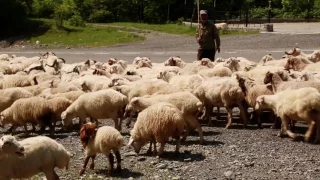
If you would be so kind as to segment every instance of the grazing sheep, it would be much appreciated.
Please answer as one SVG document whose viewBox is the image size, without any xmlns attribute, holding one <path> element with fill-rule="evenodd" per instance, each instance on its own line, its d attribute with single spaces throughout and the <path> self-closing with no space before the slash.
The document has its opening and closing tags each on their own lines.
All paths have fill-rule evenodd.
<svg viewBox="0 0 320 180">
<path fill-rule="evenodd" d="M 63 145 L 48 137 L 44 136 L 38 136 L 36 137 L 32 137 L 22 140 L 18 142 L 24 149 L 22 157 L 14 155 L 7 156 L 0 158 L 0 179 L 21 179 L 30 178 L 35 175 L 39 173 L 44 173 L 46 178 L 52 180 L 58 180 L 59 178 L 54 169 L 57 168 L 61 169 L 65 168 L 67 171 L 71 157 L 71 153 L 65 149 Z M 1 138 L 6 142 L 10 142 L 6 139 L 13 139 L 14 137 L 8 135 Z"/>
<path fill-rule="evenodd" d="M 64 97 L 55 97 L 53 98 L 48 100 L 49 105 L 53 114 L 52 120 L 53 126 L 53 128 L 55 128 L 56 122 L 61 121 L 61 116 L 62 112 L 66 110 L 72 103 L 73 102 Z"/>
<path fill-rule="evenodd" d="M 128 98 L 122 94 L 112 89 L 108 89 L 104 90 L 100 90 L 95 92 L 86 93 L 82 95 L 76 100 L 61 114 L 61 118 L 64 126 L 69 126 L 72 121 L 72 119 L 78 116 L 80 119 L 80 127 L 81 127 L 86 118 L 89 117 L 97 122 L 97 119 L 104 119 L 111 118 L 115 124 L 115 128 L 121 131 L 122 117 L 124 113 L 123 111 L 125 107 L 128 103 Z M 117 121 L 120 116 L 120 122 Z"/>
<path fill-rule="evenodd" d="M 317 127 L 316 142 L 320 142 L 320 125 L 319 121 L 320 121 L 319 117 L 320 113 L 320 94 L 318 90 L 314 88 L 310 87 L 305 87 L 298 89 L 288 89 L 277 93 L 273 95 L 263 95 L 258 97 L 256 101 L 256 109 L 269 108 L 273 109 L 274 112 L 281 118 L 282 122 L 281 130 L 278 136 L 283 136 L 285 132 L 292 138 L 296 138 L 296 135 L 289 130 L 288 125 L 288 121 L 292 120 L 299 121 L 303 121 L 308 122 L 309 126 L 308 130 L 305 135 L 305 141 L 309 141 L 311 137 L 313 129 L 316 124 Z"/>
<path fill-rule="evenodd" d="M 219 30 L 224 30 L 228 28 L 228 27 L 227 23 L 216 23 L 215 25 L 218 31 Z"/>
<path fill-rule="evenodd" d="M 111 151 L 115 154 L 117 161 L 117 166 L 115 172 L 121 172 L 121 159 L 120 150 L 124 143 L 124 139 L 120 132 L 114 128 L 109 126 L 104 126 L 97 128 L 96 124 L 88 123 L 83 125 L 80 131 L 80 139 L 86 154 L 85 161 L 84 159 L 84 164 L 80 172 L 80 176 L 84 173 L 88 162 L 91 157 L 92 161 L 89 169 L 94 169 L 94 160 L 97 153 L 101 153 L 105 155 L 108 160 L 109 164 L 107 171 L 107 176 L 110 176 L 114 168 L 114 157 Z"/>
<path fill-rule="evenodd" d="M 27 123 L 31 123 L 33 125 L 37 124 L 41 125 L 42 129 L 41 127 L 42 132 L 44 131 L 46 126 L 50 126 L 51 134 L 52 136 L 54 132 L 54 128 L 52 126 L 52 122 L 53 112 L 52 112 L 49 104 L 44 98 L 38 97 L 31 97 L 29 98 L 24 98 L 16 100 L 11 106 L 0 113 L 1 123 L 2 125 L 9 124 L 9 123 L 13 125 L 13 127 L 18 126 L 16 125 L 24 126 L 25 130 L 25 134 L 28 135 L 27 127 Z M 12 134 L 13 132 L 15 128 L 13 128 L 12 130 Z"/>
<path fill-rule="evenodd" d="M 170 137 L 175 138 L 176 140 L 176 148 L 175 152 L 179 154 L 180 142 L 180 137 L 184 129 L 184 124 L 183 115 L 181 111 L 175 106 L 169 103 L 162 102 L 150 106 L 138 114 L 136 123 L 130 133 L 131 135 L 128 145 L 133 147 L 136 153 L 139 153 L 141 149 L 146 143 L 150 142 L 148 153 L 150 153 L 152 148 L 152 144 L 154 145 L 154 149 L 153 154 L 160 156 L 163 154 L 165 144 L 168 142 Z M 162 145 L 157 153 L 156 144 L 157 142 Z"/>
<path fill-rule="evenodd" d="M 125 111 L 126 113 L 133 112 L 140 112 L 150 106 L 156 103 L 163 102 L 171 103 L 172 104 L 176 106 L 183 114 L 183 115 L 187 129 L 181 141 L 185 141 L 187 136 L 188 136 L 190 130 L 197 129 L 199 134 L 200 140 L 200 144 L 204 144 L 203 134 L 200 123 L 198 121 L 196 115 L 201 112 L 202 112 L 203 108 L 203 105 L 198 98 L 193 95 L 193 94 L 189 92 L 185 92 L 181 91 L 183 92 L 178 92 L 169 94 L 161 95 L 154 95 L 150 96 L 136 97 L 131 100 L 127 106 Z M 127 126 L 131 123 L 128 121 Z"/>
</svg>

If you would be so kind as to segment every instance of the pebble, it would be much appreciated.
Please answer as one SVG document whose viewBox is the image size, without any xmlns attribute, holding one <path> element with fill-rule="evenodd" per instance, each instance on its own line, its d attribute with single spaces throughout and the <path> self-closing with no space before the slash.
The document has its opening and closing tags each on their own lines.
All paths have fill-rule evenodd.
<svg viewBox="0 0 320 180">
<path fill-rule="evenodd" d="M 188 158 L 184 159 L 184 162 L 191 162 L 192 159 L 191 158 Z"/>
<path fill-rule="evenodd" d="M 156 167 L 160 169 L 165 169 L 167 166 L 167 164 L 161 164 Z"/>
<path fill-rule="evenodd" d="M 268 173 L 275 172 L 277 172 L 277 169 L 272 169 L 268 171 Z"/>
<path fill-rule="evenodd" d="M 155 161 L 151 161 L 150 164 L 152 165 L 156 165 L 158 163 Z"/>
<path fill-rule="evenodd" d="M 180 180 L 182 178 L 180 176 L 176 176 L 171 179 L 175 180 Z"/>
<path fill-rule="evenodd" d="M 161 177 L 157 175 L 153 177 L 155 178 L 156 179 L 160 178 Z"/>
<path fill-rule="evenodd" d="M 132 156 L 136 156 L 138 155 L 134 152 L 127 152 L 129 153 L 124 153 L 123 157 L 124 156 L 127 157 Z"/>
<path fill-rule="evenodd" d="M 226 178 L 232 180 L 230 179 L 235 179 L 235 175 L 233 171 L 226 171 L 224 174 Z"/>
<path fill-rule="evenodd" d="M 133 177 L 129 177 L 128 180 L 133 180 L 134 178 Z"/>
</svg>

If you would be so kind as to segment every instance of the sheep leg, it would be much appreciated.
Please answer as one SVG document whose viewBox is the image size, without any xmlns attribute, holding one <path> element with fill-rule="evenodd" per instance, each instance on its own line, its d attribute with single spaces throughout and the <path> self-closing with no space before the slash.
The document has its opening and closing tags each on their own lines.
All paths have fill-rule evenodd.
<svg viewBox="0 0 320 180">
<path fill-rule="evenodd" d="M 162 156 L 164 151 L 165 143 L 161 143 L 161 145 L 158 152 L 158 156 L 161 157 Z"/>
<path fill-rule="evenodd" d="M 228 107 L 225 109 L 227 109 L 228 117 L 228 122 L 225 128 L 226 129 L 227 129 L 231 126 L 232 122 L 232 108 Z"/>
<path fill-rule="evenodd" d="M 180 146 L 180 136 L 178 136 L 174 139 L 176 139 L 176 145 L 175 154 L 179 154 Z"/>
<path fill-rule="evenodd" d="M 316 124 L 315 121 L 310 121 L 308 124 L 308 129 L 306 133 L 304 138 L 305 142 L 309 142 L 312 135 L 313 130 Z"/>
<path fill-rule="evenodd" d="M 120 133 L 122 129 L 122 125 L 123 117 L 118 118 L 120 119 L 119 121 L 119 125 L 118 125 Z"/>
<path fill-rule="evenodd" d="M 320 141 L 320 122 L 319 119 L 316 123 L 316 134 L 315 143 L 319 143 Z"/>
<path fill-rule="evenodd" d="M 181 140 L 181 142 L 185 142 L 186 139 L 190 132 L 190 127 L 188 126 L 186 126 L 186 130 Z"/>
<path fill-rule="evenodd" d="M 132 120 L 133 115 L 129 114 L 131 115 L 127 118 L 126 127 L 129 128 Z"/>
<path fill-rule="evenodd" d="M 154 149 L 153 154 L 154 156 L 158 154 L 157 153 L 156 141 L 153 141 Z"/>
<path fill-rule="evenodd" d="M 152 153 L 152 145 L 153 141 L 150 141 L 149 146 L 147 153 L 148 154 Z"/>
<path fill-rule="evenodd" d="M 91 156 L 91 160 L 90 169 L 93 170 L 95 166 L 94 162 L 96 155 L 92 155 L 94 156 Z"/>
<path fill-rule="evenodd" d="M 212 114 L 213 106 L 211 105 L 207 105 L 206 108 L 206 113 L 205 111 L 206 117 L 206 119 L 208 122 L 207 126 L 212 126 L 212 116 L 211 118 Z"/>
<path fill-rule="evenodd" d="M 115 172 L 121 172 L 121 156 L 119 151 L 115 151 L 115 155 L 117 160 L 117 166 L 115 170 Z"/>
<path fill-rule="evenodd" d="M 28 131 L 26 123 L 24 126 L 25 132 L 25 136 L 28 136 L 29 132 Z"/>
<path fill-rule="evenodd" d="M 296 136 L 292 131 L 291 133 L 291 129 L 290 131 L 288 127 L 288 122 L 290 119 L 288 117 L 284 116 L 285 117 L 281 117 L 282 121 L 282 125 L 281 127 L 280 134 L 277 136 L 283 137 L 284 132 L 285 132 L 289 135 L 288 136 L 294 139 L 296 138 Z"/>
<path fill-rule="evenodd" d="M 43 172 L 45 175 L 47 180 L 60 180 L 59 176 L 57 175 L 54 169 L 55 168 L 50 168 L 50 169 Z"/>
<path fill-rule="evenodd" d="M 220 119 L 220 107 L 217 107 L 217 111 L 216 118 L 219 119 Z"/>
<path fill-rule="evenodd" d="M 106 152 L 106 154 L 107 160 L 108 158 L 109 166 L 107 168 L 107 174 L 106 172 L 107 177 L 111 176 L 111 172 L 113 171 L 114 167 L 114 157 L 112 153 L 110 152 L 108 152 L 108 156 Z"/>
<path fill-rule="evenodd" d="M 84 173 L 89 160 L 91 157 L 92 156 L 86 156 L 85 161 L 84 159 L 84 164 L 82 168 L 82 170 L 81 168 L 79 175 L 80 173 L 80 176 L 84 174 L 82 173 Z"/>
<path fill-rule="evenodd" d="M 239 103 L 238 106 L 240 110 L 240 112 L 243 122 L 244 128 L 248 127 L 247 126 L 248 120 L 247 119 L 247 115 L 246 117 L 247 112 L 244 107 L 242 103 Z M 231 112 L 232 114 L 232 109 Z"/>
<path fill-rule="evenodd" d="M 119 126 L 118 119 L 116 118 L 112 118 L 114 122 L 115 126 L 115 130 L 116 128 L 119 132 L 120 131 L 119 128 L 118 124 Z"/>
</svg>

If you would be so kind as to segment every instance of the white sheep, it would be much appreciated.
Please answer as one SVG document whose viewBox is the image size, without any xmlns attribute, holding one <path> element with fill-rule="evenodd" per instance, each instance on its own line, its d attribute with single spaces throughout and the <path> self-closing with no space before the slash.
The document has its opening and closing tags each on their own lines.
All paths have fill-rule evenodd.
<svg viewBox="0 0 320 180">
<path fill-rule="evenodd" d="M 298 89 L 288 89 L 277 93 L 273 95 L 264 95 L 257 97 L 255 109 L 270 108 L 281 118 L 282 122 L 281 130 L 278 136 L 283 136 L 285 132 L 292 138 L 296 138 L 296 135 L 289 130 L 288 125 L 289 120 L 302 121 L 308 122 L 309 126 L 308 130 L 305 135 L 305 141 L 309 141 L 312 134 L 313 129 L 315 125 L 319 123 L 320 119 L 319 120 L 320 108 L 320 94 L 318 90 L 314 88 L 310 87 L 306 87 Z M 320 141 L 319 125 L 317 125 L 316 142 Z"/>
<path fill-rule="evenodd" d="M 6 156 L 0 159 L 0 179 L 21 179 L 30 178 L 35 175 L 39 173 L 44 173 L 47 180 L 59 179 L 59 177 L 54 170 L 56 167 L 60 169 L 65 168 L 67 171 L 72 154 L 68 151 L 67 151 L 63 145 L 48 137 L 44 136 L 38 136 L 36 137 L 32 137 L 22 140 L 18 142 L 24 149 L 23 153 L 23 157 L 15 156 Z M 3 142 L 8 142 L 8 144 L 12 144 L 13 137 L 9 135 L 1 137 Z"/>
<path fill-rule="evenodd" d="M 4 75 L 2 80 L 1 78 L 0 81 L 0 86 L 2 89 L 14 87 L 22 87 L 34 85 L 36 85 L 39 83 L 36 81 L 36 77 L 31 75 Z"/>
<path fill-rule="evenodd" d="M 193 75 L 180 75 L 178 76 L 173 73 L 171 73 L 166 71 L 164 72 L 160 72 L 159 76 L 157 77 L 160 79 L 162 79 L 167 82 L 171 85 L 175 85 L 179 86 L 184 89 L 194 89 L 198 87 L 204 80 L 205 79 L 201 76 L 197 74 Z"/>
<path fill-rule="evenodd" d="M 320 60 L 320 51 L 314 51 L 313 53 L 309 54 L 307 54 L 303 53 L 301 49 L 296 47 L 294 48 L 293 48 L 289 51 L 285 51 L 285 54 L 291 56 L 299 57 L 308 61 L 310 61 L 314 63 L 319 62 Z"/>
<path fill-rule="evenodd" d="M 78 117 L 80 118 L 80 127 L 81 127 L 86 118 L 89 117 L 97 122 L 97 119 L 104 119 L 111 118 L 115 124 L 115 128 L 121 131 L 122 117 L 125 107 L 128 103 L 128 98 L 122 94 L 112 89 L 108 89 L 104 90 L 100 90 L 95 92 L 86 93 L 82 95 L 76 100 L 61 114 L 61 118 L 63 123 L 63 125 L 67 126 L 71 124 L 73 118 Z M 117 120 L 120 116 L 120 122 Z"/>
<path fill-rule="evenodd" d="M 154 145 L 154 149 L 153 154 L 160 156 L 163 154 L 165 144 L 168 142 L 170 137 L 175 138 L 176 140 L 176 148 L 175 152 L 179 154 L 180 141 L 180 137 L 184 129 L 184 124 L 183 115 L 181 111 L 175 106 L 169 103 L 162 102 L 150 106 L 138 114 L 136 123 L 130 133 L 131 136 L 129 141 L 128 146 L 133 146 L 136 153 L 139 153 L 141 149 L 146 143 L 150 142 L 148 153 L 150 153 L 152 148 L 152 144 Z M 161 144 L 161 146 L 158 153 L 157 151 L 156 144 L 157 142 Z"/>
<path fill-rule="evenodd" d="M 0 138 L 0 160 L 5 156 L 11 155 L 14 156 L 24 156 L 24 147 L 18 142 L 14 136 L 4 136 Z"/>
<path fill-rule="evenodd" d="M 206 108 L 206 112 L 205 113 L 208 121 L 208 125 L 212 125 L 211 117 L 213 106 L 220 107 L 226 107 L 228 114 L 228 122 L 226 126 L 226 129 L 230 127 L 232 123 L 232 111 L 233 107 L 238 106 L 240 110 L 240 114 L 242 115 L 242 119 L 244 122 L 244 128 L 247 124 L 246 113 L 243 104 L 244 99 L 244 95 L 235 78 L 231 77 L 221 77 L 217 78 L 209 79 L 205 81 L 198 87 L 193 91 L 194 95 L 199 98 Z"/>
<path fill-rule="evenodd" d="M 25 134 L 28 135 L 27 124 L 27 123 L 31 123 L 32 125 L 39 124 L 42 126 L 41 130 L 43 133 L 45 126 L 49 126 L 51 131 L 51 135 L 53 135 L 54 131 L 54 127 L 53 129 L 51 119 L 53 116 L 53 112 L 52 112 L 49 104 L 46 100 L 46 99 L 39 97 L 31 97 L 29 98 L 24 98 L 16 100 L 11 106 L 0 113 L 1 124 L 3 125 L 8 124 L 12 124 L 13 126 L 14 127 L 18 125 L 23 126 L 24 126 L 25 130 Z M 13 131 L 16 129 L 14 128 L 12 130 Z"/>
<path fill-rule="evenodd" d="M 194 96 L 191 92 L 185 92 L 181 91 L 183 92 L 178 92 L 169 94 L 161 95 L 157 95 L 138 97 L 133 98 L 129 103 L 126 108 L 126 113 L 131 112 L 139 112 L 156 103 L 163 102 L 171 103 L 172 104 L 176 106 L 183 114 L 183 115 L 187 128 L 186 132 L 181 140 L 181 141 L 185 141 L 187 136 L 188 136 L 190 130 L 197 129 L 199 134 L 200 140 L 200 144 L 204 144 L 203 133 L 200 123 L 198 121 L 196 115 L 201 112 L 202 112 L 203 108 L 203 105 L 198 98 Z M 127 126 L 131 123 L 128 121 Z"/>
<path fill-rule="evenodd" d="M 23 98 L 29 98 L 33 96 L 30 92 L 20 87 L 15 87 L 17 88 L 9 88 L 1 90 L 0 91 L 0 112 L 4 111 L 5 109 L 9 107 L 17 100 Z"/>
<path fill-rule="evenodd" d="M 124 139 L 120 132 L 114 128 L 110 126 L 104 126 L 97 128 L 96 124 L 90 123 L 86 123 L 88 124 L 84 124 L 80 131 L 80 136 L 81 142 L 85 150 L 86 158 L 85 156 L 84 164 L 80 172 L 80 176 L 84 173 L 88 162 L 91 157 L 92 161 L 89 169 L 94 169 L 94 160 L 97 153 L 101 153 L 105 155 L 108 160 L 109 164 L 107 168 L 107 176 L 110 176 L 114 166 L 114 158 L 111 152 L 112 150 L 115 155 L 117 160 L 117 166 L 115 172 L 121 172 L 121 159 L 120 150 L 124 143 Z"/>
</svg>

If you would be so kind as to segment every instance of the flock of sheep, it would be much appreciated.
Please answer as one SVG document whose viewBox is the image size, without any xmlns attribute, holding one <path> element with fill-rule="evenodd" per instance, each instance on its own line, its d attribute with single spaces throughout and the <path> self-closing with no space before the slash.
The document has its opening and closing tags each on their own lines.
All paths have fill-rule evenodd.
<svg viewBox="0 0 320 180">
<path fill-rule="evenodd" d="M 84 62 L 69 64 L 62 58 L 51 52 L 32 58 L 11 56 L 4 54 L 0 54 L 0 124 L 3 129 L 7 125 L 11 125 L 7 132 L 14 134 L 17 127 L 22 126 L 26 135 L 32 132 L 42 134 L 48 126 L 52 138 L 57 133 L 55 126 L 61 126 L 61 131 L 73 131 L 72 125 L 79 123 L 80 142 L 85 150 L 86 157 L 80 175 L 84 173 L 88 162 L 91 158 L 90 168 L 94 170 L 94 161 L 97 153 L 103 153 L 108 159 L 107 175 L 121 171 L 121 155 L 120 151 L 124 144 L 125 140 L 121 134 L 122 120 L 127 119 L 125 125 L 129 128 L 132 120 L 136 115 L 136 121 L 131 131 L 127 145 L 133 147 L 135 152 L 139 153 L 142 147 L 149 143 L 148 152 L 162 157 L 166 142 L 171 138 L 176 140 L 176 153 L 179 153 L 180 143 L 186 141 L 190 131 L 197 130 L 200 144 L 205 143 L 199 119 L 206 119 L 211 127 L 214 106 L 218 109 L 217 118 L 221 107 L 226 108 L 228 114 L 226 128 L 232 126 L 232 109 L 236 107 L 240 108 L 240 116 L 245 128 L 249 119 L 257 121 L 259 128 L 262 124 L 260 117 L 262 111 L 273 113 L 274 129 L 278 120 L 282 123 L 279 136 L 286 134 L 292 138 L 297 138 L 293 130 L 296 121 L 308 123 L 308 129 L 305 135 L 305 141 L 310 141 L 315 128 L 316 135 L 315 142 L 320 142 L 320 51 L 316 51 L 311 54 L 305 54 L 298 48 L 294 48 L 284 54 L 283 58 L 276 60 L 270 55 L 266 55 L 257 63 L 242 57 L 231 57 L 227 59 L 218 58 L 213 62 L 206 58 L 192 63 L 186 63 L 179 56 L 169 58 L 163 63 L 153 63 L 149 57 L 136 57 L 132 63 L 112 58 L 105 62 L 100 62 L 90 59 Z M 54 139 L 41 135 L 18 141 L 11 135 L 3 135 L 0 140 L 0 179 L 27 178 L 43 171 L 47 179 L 60 179 L 55 171 L 55 167 L 68 169 L 69 164 L 72 154 Z M 110 119 L 114 120 L 115 128 L 108 126 L 99 126 L 100 121 L 109 121 L 105 119 Z M 248 107 L 253 110 L 249 114 Z M 92 121 L 86 123 L 88 117 Z M 157 151 L 157 143 L 161 145 Z M 117 166 L 114 168 L 115 157 Z M 39 124 L 41 130 L 36 130 Z M 27 129 L 32 126 L 32 130 Z"/>
</svg>

